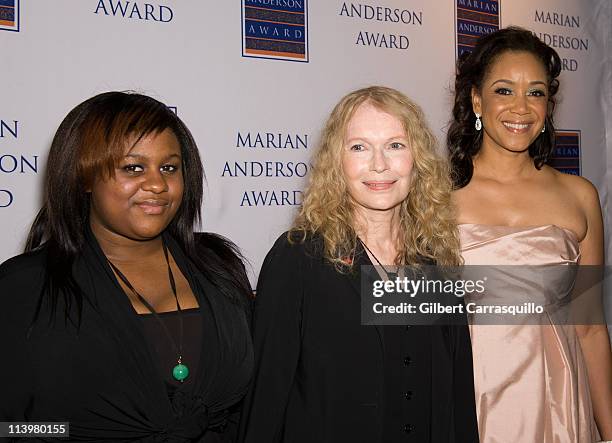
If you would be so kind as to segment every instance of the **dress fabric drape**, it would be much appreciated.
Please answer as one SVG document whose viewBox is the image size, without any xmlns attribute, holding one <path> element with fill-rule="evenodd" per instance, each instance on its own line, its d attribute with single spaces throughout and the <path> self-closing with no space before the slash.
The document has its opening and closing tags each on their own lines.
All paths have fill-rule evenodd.
<svg viewBox="0 0 612 443">
<path fill-rule="evenodd" d="M 586 369 L 575 327 L 553 319 L 545 312 L 536 324 L 472 325 L 470 329 L 472 341 L 477 415 L 481 442 L 489 443 L 516 442 L 560 443 L 589 443 L 599 440 L 594 421 Z M 466 265 L 547 265 L 535 278 L 524 279 L 526 266 L 516 267 L 514 276 L 509 266 L 502 271 L 509 274 L 490 296 L 512 300 L 525 299 L 543 306 L 554 307 L 564 303 L 564 299 L 571 296 L 576 267 L 569 266 L 579 263 L 580 253 L 576 235 L 571 231 L 552 225 L 526 228 L 472 224 L 460 225 L 462 252 Z"/>
</svg>

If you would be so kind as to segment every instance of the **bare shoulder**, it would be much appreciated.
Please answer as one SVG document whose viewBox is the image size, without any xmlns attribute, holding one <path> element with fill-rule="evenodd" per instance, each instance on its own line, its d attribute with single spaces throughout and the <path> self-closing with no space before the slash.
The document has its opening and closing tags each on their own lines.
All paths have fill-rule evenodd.
<svg viewBox="0 0 612 443">
<path fill-rule="evenodd" d="M 459 203 L 465 195 L 465 188 L 461 188 L 461 189 L 454 190 L 451 194 L 451 199 L 452 201 L 455 205 Z"/>
<path fill-rule="evenodd" d="M 468 189 L 466 189 L 469 185 L 468 186 L 458 189 L 452 192 L 451 197 L 452 204 L 456 212 L 456 218 L 459 223 L 465 222 L 467 216 L 466 214 L 470 212 L 470 195 L 474 194 L 470 193 Z"/>
<path fill-rule="evenodd" d="M 559 174 L 557 178 L 559 184 L 565 188 L 567 195 L 571 195 L 582 212 L 586 223 L 586 231 L 584 236 L 580 240 L 580 246 L 581 256 L 580 263 L 587 265 L 600 265 L 604 262 L 603 241 L 604 236 L 602 215 L 599 198 L 597 190 L 593 184 L 588 180 L 581 177 L 562 174 Z"/>
<path fill-rule="evenodd" d="M 583 177 L 559 172 L 552 169 L 554 172 L 556 181 L 562 187 L 566 194 L 572 195 L 584 210 L 587 211 L 593 210 L 594 207 L 599 208 L 599 196 L 596 187 L 587 179 Z"/>
<path fill-rule="evenodd" d="M 473 181 L 461 188 L 455 190 L 451 192 L 451 197 L 453 204 L 458 205 L 468 203 L 475 193 Z"/>
<path fill-rule="evenodd" d="M 452 192 L 453 199 L 454 198 L 458 197 L 456 196 L 461 196 L 465 194 L 466 194 L 466 190 L 469 188 L 471 183 L 468 183 L 468 184 L 461 188 L 455 189 Z"/>
</svg>

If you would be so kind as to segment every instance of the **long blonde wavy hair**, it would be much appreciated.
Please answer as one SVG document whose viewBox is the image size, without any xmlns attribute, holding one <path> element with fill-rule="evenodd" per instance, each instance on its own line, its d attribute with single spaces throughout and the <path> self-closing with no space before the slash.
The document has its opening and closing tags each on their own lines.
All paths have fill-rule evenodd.
<svg viewBox="0 0 612 443">
<path fill-rule="evenodd" d="M 356 109 L 363 103 L 368 102 L 380 110 L 396 117 L 403 123 L 414 159 L 410 192 L 400 206 L 399 212 L 400 234 L 397 240 L 397 250 L 396 265 L 421 263 L 423 257 L 434 260 L 438 265 L 454 266 L 460 263 L 459 242 L 453 207 L 451 203 L 451 182 L 448 164 L 436 151 L 437 142 L 427 124 L 421 108 L 399 91 L 381 86 L 373 86 L 357 90 L 343 97 L 333 110 L 324 127 L 318 147 L 313 157 L 309 183 L 299 212 L 289 233 L 289 241 L 302 243 L 308 236 L 319 235 L 323 241 L 325 258 L 334 264 L 338 271 L 343 272 L 351 269 L 358 241 L 355 226 L 355 205 L 348 192 L 342 168 L 342 150 L 347 126 Z"/>
</svg>

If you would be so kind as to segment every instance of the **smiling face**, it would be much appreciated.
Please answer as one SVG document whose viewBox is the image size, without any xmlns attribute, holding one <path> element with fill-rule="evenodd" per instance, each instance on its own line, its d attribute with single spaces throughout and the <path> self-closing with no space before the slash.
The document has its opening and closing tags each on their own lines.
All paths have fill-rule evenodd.
<svg viewBox="0 0 612 443">
<path fill-rule="evenodd" d="M 91 189 L 90 223 L 94 234 L 102 233 L 139 241 L 152 239 L 156 237 L 170 224 L 181 204 L 184 186 L 181 165 L 181 149 L 177 139 L 171 130 L 167 129 L 161 132 L 146 135 L 127 152 L 116 167 L 114 177 L 97 179 Z"/>
<path fill-rule="evenodd" d="M 483 135 L 483 148 L 500 148 L 508 151 L 517 152 L 526 151 L 533 142 L 540 134 L 545 122 L 547 111 L 548 89 L 547 75 L 544 67 L 538 59 L 528 52 L 504 52 L 493 63 L 485 77 L 480 91 L 474 90 L 472 94 L 473 111 L 482 115 Z"/>
<path fill-rule="evenodd" d="M 396 211 L 409 194 L 413 161 L 409 138 L 401 121 L 396 117 L 378 109 L 368 101 L 358 106 L 347 125 L 342 151 L 342 169 L 348 192 L 359 211 Z"/>
</svg>

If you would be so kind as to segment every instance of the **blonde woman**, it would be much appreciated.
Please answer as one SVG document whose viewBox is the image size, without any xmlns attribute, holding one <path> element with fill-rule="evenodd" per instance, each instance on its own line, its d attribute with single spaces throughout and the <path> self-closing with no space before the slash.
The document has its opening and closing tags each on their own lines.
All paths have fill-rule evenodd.
<svg viewBox="0 0 612 443">
<path fill-rule="evenodd" d="M 380 264 L 384 273 L 397 272 L 398 266 L 424 262 L 451 265 L 459 263 L 459 243 L 450 208 L 450 184 L 446 165 L 435 153 L 435 141 L 419 108 L 399 91 L 383 87 L 370 87 L 350 93 L 335 106 L 324 129 L 304 202 L 290 232 L 280 236 L 266 258 L 260 275 L 254 318 L 254 341 L 256 352 L 256 367 L 253 385 L 245 403 L 239 441 L 251 443 L 354 442 L 477 442 L 470 345 L 467 327 L 362 326 L 360 312 L 360 270 L 362 265 Z"/>
</svg>

